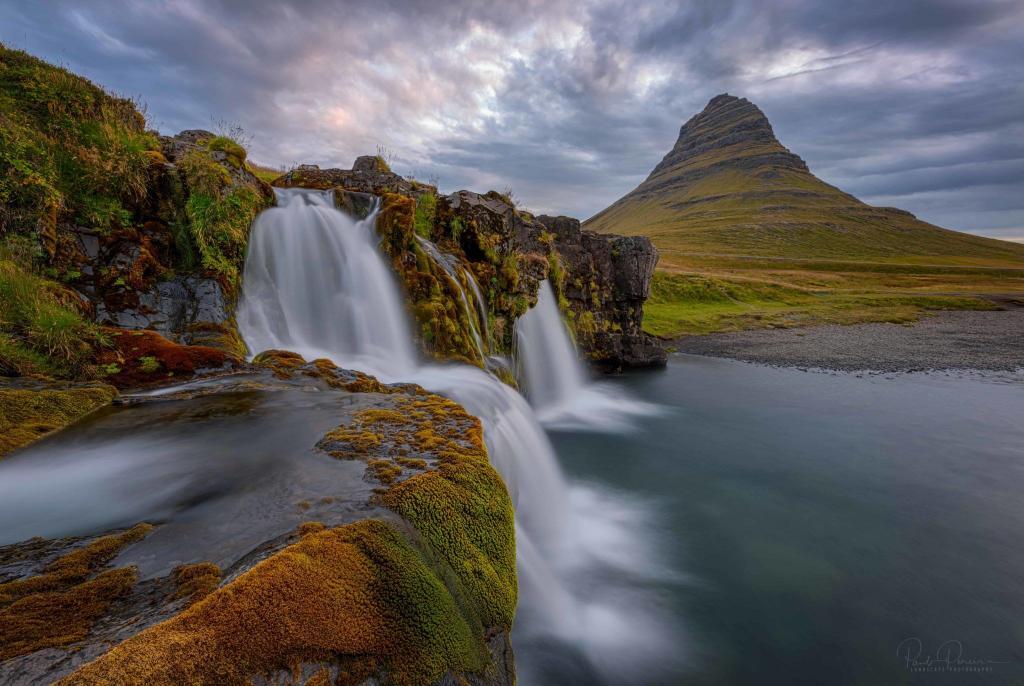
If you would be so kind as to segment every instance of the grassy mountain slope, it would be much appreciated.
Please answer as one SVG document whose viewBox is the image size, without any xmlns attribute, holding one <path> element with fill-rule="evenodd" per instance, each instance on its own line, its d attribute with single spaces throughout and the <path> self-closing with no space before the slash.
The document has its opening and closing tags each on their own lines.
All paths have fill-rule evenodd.
<svg viewBox="0 0 1024 686">
<path fill-rule="evenodd" d="M 802 159 L 778 142 L 764 113 L 748 100 L 720 94 L 683 126 L 675 146 L 638 187 L 584 223 L 587 229 L 650 237 L 661 252 L 662 281 L 648 307 L 648 330 L 663 336 L 762 326 L 789 326 L 831 322 L 910 321 L 928 309 L 992 308 L 991 302 L 973 297 L 986 294 L 1024 294 L 1024 245 L 965 234 L 931 225 L 902 210 L 871 206 L 815 177 Z M 716 294 L 728 293 L 709 309 L 708 289 Z"/>
<path fill-rule="evenodd" d="M 664 253 L 685 252 L 776 257 L 842 259 L 1024 267 L 1024 246 L 935 227 L 901 210 L 870 206 L 813 176 L 803 161 L 780 144 L 761 110 L 745 99 L 720 94 L 682 127 L 677 143 L 640 186 L 586 222 L 586 229 L 650 236 Z"/>
</svg>

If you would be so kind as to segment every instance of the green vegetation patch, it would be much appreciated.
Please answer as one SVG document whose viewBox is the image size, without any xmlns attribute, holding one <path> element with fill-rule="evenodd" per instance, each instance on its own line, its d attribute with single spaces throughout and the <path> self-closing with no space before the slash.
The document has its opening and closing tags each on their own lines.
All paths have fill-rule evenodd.
<svg viewBox="0 0 1024 686">
<path fill-rule="evenodd" d="M 56 227 L 59 221 L 72 221 L 83 226 L 106 230 L 130 224 L 133 206 L 145 198 L 151 164 L 162 158 L 157 137 L 145 129 L 145 120 L 133 101 L 110 95 L 82 77 L 0 44 L 0 230 L 37 235 L 52 256 L 56 241 Z"/>
<path fill-rule="evenodd" d="M 11 249 L 11 237 L 0 246 L 0 374 L 7 376 L 40 375 L 68 378 L 88 375 L 88 366 L 97 351 L 108 342 L 101 329 L 82 315 L 78 297 L 59 284 L 43 277 L 29 264 L 24 263 L 18 251 Z"/>
<path fill-rule="evenodd" d="M 644 308 L 644 329 L 651 334 L 665 338 L 755 328 L 783 328 L 827 324 L 849 324 L 871 322 L 913 323 L 929 310 L 998 310 L 999 306 L 985 299 L 967 296 L 930 294 L 904 294 L 882 291 L 854 292 L 822 289 L 803 290 L 772 282 L 694 274 L 670 274 L 657 271 L 652 282 L 651 295 Z"/>
</svg>

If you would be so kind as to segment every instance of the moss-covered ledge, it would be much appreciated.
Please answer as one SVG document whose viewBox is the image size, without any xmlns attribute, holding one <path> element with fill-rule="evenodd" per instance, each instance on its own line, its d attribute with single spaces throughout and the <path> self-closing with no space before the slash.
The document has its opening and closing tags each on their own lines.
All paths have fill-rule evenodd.
<svg viewBox="0 0 1024 686">
<path fill-rule="evenodd" d="M 392 512 L 394 517 L 366 519 L 332 529 L 313 521 L 299 527 L 297 540 L 237 576 L 171 618 L 129 638 L 60 681 L 62 685 L 189 684 L 250 684 L 253 678 L 300 684 L 362 684 L 368 679 L 399 685 L 454 683 L 507 686 L 514 683 L 510 636 L 517 599 L 513 508 L 505 486 L 488 460 L 480 423 L 456 403 L 413 385 L 384 385 L 365 375 L 340 369 L 325 359 L 308 363 L 294 353 L 270 351 L 253 361 L 281 380 L 310 377 L 330 388 L 371 394 L 378 404 L 358 413 L 354 421 L 327 433 L 317 446 L 327 457 L 365 462 L 367 481 L 378 484 L 372 501 Z"/>
</svg>

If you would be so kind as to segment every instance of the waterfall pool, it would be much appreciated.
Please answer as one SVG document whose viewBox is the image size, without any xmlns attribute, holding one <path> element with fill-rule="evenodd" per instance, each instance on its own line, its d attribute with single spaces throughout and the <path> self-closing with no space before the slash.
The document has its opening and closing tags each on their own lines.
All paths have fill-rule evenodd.
<svg viewBox="0 0 1024 686">
<path fill-rule="evenodd" d="M 653 662 L 617 679 L 605 679 L 557 645 L 517 643 L 517 657 L 532 673 L 531 684 L 843 684 L 1024 683 L 1024 431 L 1024 379 L 1020 374 L 983 378 L 930 375 L 862 376 L 772 368 L 728 360 L 675 355 L 666 371 L 626 375 L 618 383 L 633 396 L 662 405 L 663 414 L 639 419 L 636 431 L 614 435 L 574 432 L 551 434 L 569 483 L 588 485 L 641 523 L 627 543 L 656 553 L 618 581 L 657 600 L 657 610 L 671 616 L 680 661 L 670 666 Z"/>
</svg>

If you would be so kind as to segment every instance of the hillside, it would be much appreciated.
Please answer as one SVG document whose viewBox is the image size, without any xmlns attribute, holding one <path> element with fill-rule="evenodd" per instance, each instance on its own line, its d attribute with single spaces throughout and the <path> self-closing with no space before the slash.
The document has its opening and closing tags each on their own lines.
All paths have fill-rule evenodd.
<svg viewBox="0 0 1024 686">
<path fill-rule="evenodd" d="M 895 262 L 1024 267 L 1024 246 L 956 232 L 931 225 L 902 210 L 870 206 L 813 176 L 804 161 L 777 141 L 768 119 L 757 106 L 745 99 L 725 94 L 714 97 L 702 111 L 684 124 L 674 147 L 638 187 L 584 223 L 587 229 L 649 236 L 670 261 L 673 253 L 706 253 L 750 256 Z"/>
<path fill-rule="evenodd" d="M 902 210 L 870 206 L 813 176 L 805 162 L 778 141 L 764 112 L 747 100 L 724 94 L 713 98 L 703 111 L 685 123 L 673 148 L 638 187 L 583 224 L 590 230 L 651 237 L 662 257 L 645 313 L 645 329 L 663 337 L 739 329 L 880 321 L 908 323 L 936 309 L 991 309 L 1001 303 L 1020 299 L 1024 292 L 1024 245 L 965 234 L 931 225 Z"/>
</svg>

